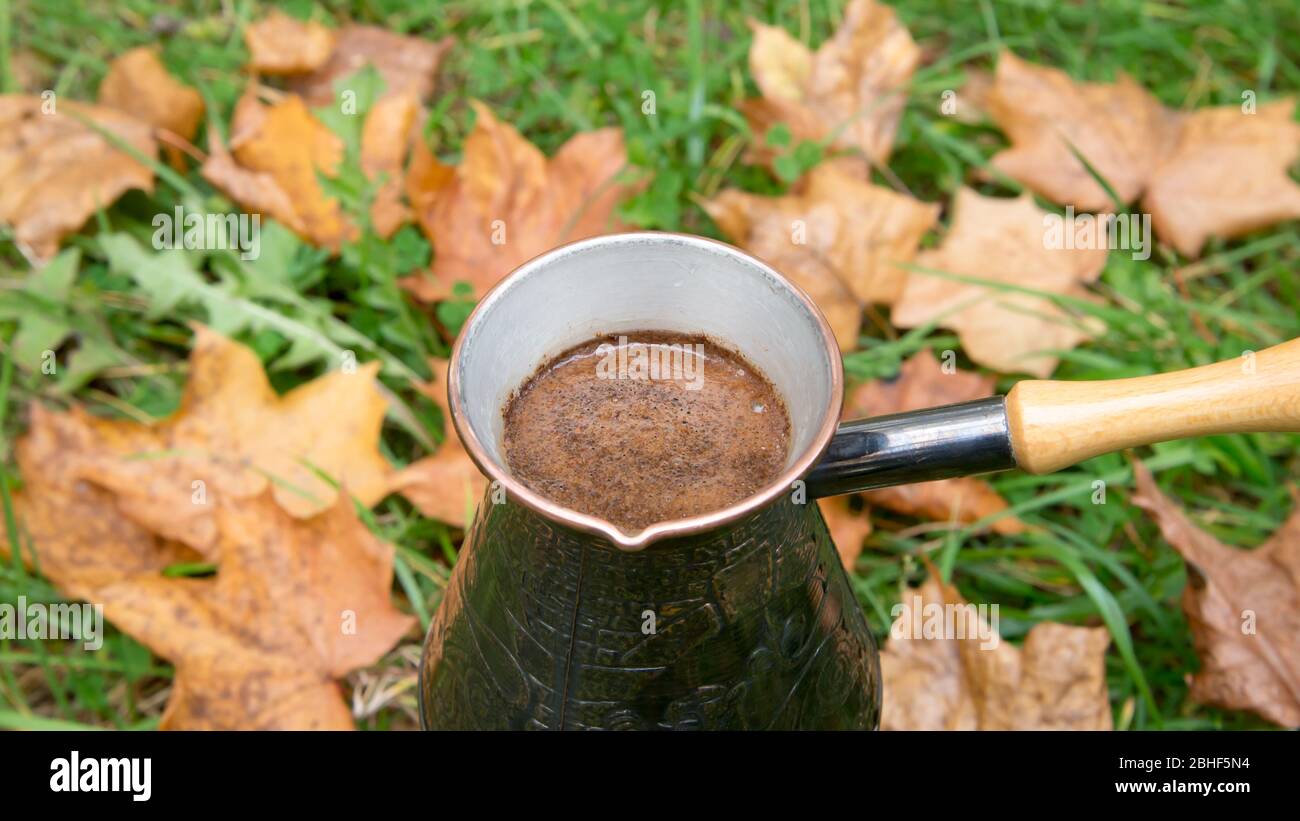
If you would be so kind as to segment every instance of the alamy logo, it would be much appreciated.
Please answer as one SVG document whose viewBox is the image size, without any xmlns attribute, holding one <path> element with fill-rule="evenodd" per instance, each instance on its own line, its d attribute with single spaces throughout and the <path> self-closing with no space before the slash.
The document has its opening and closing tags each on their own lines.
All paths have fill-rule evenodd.
<svg viewBox="0 0 1300 821">
<path fill-rule="evenodd" d="M 68 758 L 55 758 L 51 763 L 50 789 L 54 792 L 124 792 L 132 794 L 132 801 L 148 801 L 151 796 L 151 758 L 81 758 L 78 750 L 72 750 Z"/>
<path fill-rule="evenodd" d="M 247 261 L 260 257 L 260 214 L 228 213 L 204 213 L 187 211 L 178 205 L 172 214 L 161 212 L 154 215 L 151 225 L 156 229 L 152 237 L 152 244 L 155 250 L 237 250 L 241 259 Z"/>
<path fill-rule="evenodd" d="M 927 602 L 917 593 L 909 598 L 895 605 L 891 610 L 892 625 L 890 633 L 891 639 L 900 640 L 958 640 L 977 639 L 982 650 L 996 649 L 1000 641 L 999 622 L 999 605 Z"/>
<path fill-rule="evenodd" d="M 601 379 L 622 379 L 684 382 L 686 390 L 701 390 L 704 383 L 705 346 L 701 343 L 651 343 L 629 342 L 627 336 L 619 336 L 617 345 L 602 343 L 595 351 L 601 358 L 597 365 L 597 377 Z"/>
<path fill-rule="evenodd" d="M 86 650 L 93 651 L 101 649 L 103 641 L 103 609 L 101 604 L 28 602 L 27 597 L 19 595 L 16 605 L 5 602 L 0 603 L 0 639 L 13 640 L 80 640 Z"/>
<path fill-rule="evenodd" d="M 1089 213 L 1077 214 L 1073 206 L 1067 206 L 1065 215 L 1050 213 L 1043 215 L 1044 247 L 1050 250 L 1087 249 L 1130 250 L 1133 260 L 1145 260 L 1151 257 L 1152 228 L 1150 214 L 1108 214 L 1094 215 Z"/>
</svg>

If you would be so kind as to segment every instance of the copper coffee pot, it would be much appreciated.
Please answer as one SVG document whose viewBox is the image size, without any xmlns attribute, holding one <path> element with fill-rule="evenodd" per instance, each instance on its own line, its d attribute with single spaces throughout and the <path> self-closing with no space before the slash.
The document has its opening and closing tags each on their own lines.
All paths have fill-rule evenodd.
<svg viewBox="0 0 1300 821">
<path fill-rule="evenodd" d="M 484 297 L 465 325 L 452 353 L 448 383 L 453 423 L 471 456 L 491 480 L 427 638 L 420 673 L 421 717 L 425 728 L 815 729 L 877 727 L 882 689 L 876 647 L 816 504 L 819 496 L 1014 468 L 1046 473 L 1106 452 L 1182 437 L 1235 432 L 1300 430 L 1300 339 L 1218 364 L 1162 375 L 1098 382 L 1023 381 L 1002 397 L 840 424 L 843 381 L 839 347 L 822 315 L 806 295 L 769 266 L 724 243 L 681 234 L 631 233 L 584 240 L 555 249 L 521 266 Z M 762 370 L 785 400 L 791 423 L 791 448 L 785 472 L 762 490 L 724 509 L 630 532 L 537 495 L 510 475 L 500 448 L 505 402 L 543 362 L 569 347 L 598 336 L 644 330 L 697 334 L 729 342 Z"/>
</svg>

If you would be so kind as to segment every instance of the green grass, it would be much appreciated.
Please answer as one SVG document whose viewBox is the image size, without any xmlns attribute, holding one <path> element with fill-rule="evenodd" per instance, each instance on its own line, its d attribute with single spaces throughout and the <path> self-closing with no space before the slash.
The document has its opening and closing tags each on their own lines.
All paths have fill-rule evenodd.
<svg viewBox="0 0 1300 821">
<path fill-rule="evenodd" d="M 755 90 L 747 70 L 748 16 L 779 23 L 812 46 L 821 42 L 840 20 L 840 2 L 452 2 L 413 4 L 400 0 L 289 4 L 290 12 L 335 20 L 350 17 L 431 38 L 453 35 L 459 40 L 443 68 L 428 135 L 442 159 L 453 162 L 472 123 L 466 100 L 480 98 L 549 154 L 576 131 L 614 124 L 625 129 L 634 170 L 650 182 L 624 214 L 642 226 L 719 235 L 696 202 L 727 185 L 775 194 L 785 182 L 739 160 L 748 135 L 735 105 Z M 59 384 L 7 363 L 17 319 L 0 313 L 6 363 L 2 381 L 4 499 L 16 485 L 10 442 L 21 432 L 28 402 L 83 402 L 101 413 L 163 415 L 178 401 L 192 319 L 210 320 L 211 299 L 232 299 L 237 334 L 269 362 L 295 352 L 272 377 L 281 390 L 313 377 L 341 349 L 384 362 L 384 384 L 407 408 L 385 427 L 384 450 L 397 463 L 417 457 L 442 431 L 436 410 L 410 387 L 428 355 L 446 355 L 446 339 L 395 292 L 395 278 L 426 263 L 430 248 L 412 229 L 386 244 L 367 236 L 336 260 L 284 236 L 254 264 L 216 257 L 187 272 L 170 265 L 152 274 L 191 286 L 171 304 L 160 305 L 147 268 L 106 250 L 105 233 L 144 238 L 150 215 L 178 204 L 221 207 L 194 171 L 161 182 L 153 198 L 131 193 L 69 243 L 83 252 L 76 282 L 62 301 L 26 304 L 66 322 L 95 351 L 112 351 L 113 368 L 87 384 Z M 1183 563 L 1146 518 L 1127 503 L 1132 484 L 1127 462 L 1116 454 L 1046 477 L 1006 474 L 993 482 L 1035 533 L 1010 539 L 930 526 L 882 512 L 852 580 L 869 618 L 882 638 L 901 584 L 921 579 L 920 553 L 930 553 L 971 601 L 1000 603 L 1004 635 L 1016 639 L 1041 620 L 1107 626 L 1114 636 L 1107 675 L 1117 728 L 1262 727 L 1252 716 L 1204 708 L 1188 700 L 1186 674 L 1198 664 L 1179 599 L 1187 578 Z M 1102 2 L 910 0 L 895 5 L 928 56 L 915 78 L 890 169 L 923 201 L 945 201 L 1006 142 L 993 127 L 963 125 L 939 114 L 941 95 L 1005 47 L 1085 79 L 1106 80 L 1125 70 L 1174 108 L 1237 103 L 1248 88 L 1263 100 L 1300 87 L 1300 21 L 1291 2 Z M 1289 224 L 1232 243 L 1213 242 L 1195 265 L 1160 248 L 1147 263 L 1113 253 L 1098 287 L 1106 335 L 1063 356 L 1059 379 L 1115 378 L 1202 364 L 1300 336 L 1297 225 Z M 159 43 L 172 72 L 201 90 L 224 125 L 244 81 L 241 24 L 262 15 L 261 4 L 196 2 L 173 6 L 151 0 L 73 4 L 0 1 L 0 60 L 26 66 L 27 92 L 49 88 L 72 99 L 92 99 L 110 58 L 138 44 Z M 41 642 L 0 641 L 0 727 L 83 725 L 153 727 L 165 701 L 170 669 L 128 637 L 114 633 L 97 653 Z M 1224 541 L 1251 546 L 1269 536 L 1292 508 L 1286 485 L 1295 474 L 1297 436 L 1259 435 L 1213 437 L 1140 450 L 1164 486 Z M 424 625 L 439 602 L 459 535 L 414 515 L 405 503 L 390 499 L 369 515 L 373 526 L 398 546 L 396 591 Z M 939 330 L 867 340 L 845 365 L 858 378 L 889 375 L 913 350 L 956 346 L 953 335 Z M 0 569 L 0 600 L 58 596 L 47 582 L 15 565 Z M 414 695 L 409 684 L 362 724 L 375 728 L 411 726 Z M 15 294 L 30 272 L 8 236 L 0 234 L 0 295 Z M 414 640 L 353 681 L 373 684 L 386 669 L 409 681 Z M 656 116 L 640 113 L 645 91 L 655 92 Z M 1106 504 L 1091 503 L 1097 480 L 1106 485 Z M 17 89 L 19 75 L 5 72 L 3 88 Z M 1014 188 L 986 183 L 985 192 L 1011 194 Z M 456 308 L 439 317 L 454 328 Z"/>
</svg>

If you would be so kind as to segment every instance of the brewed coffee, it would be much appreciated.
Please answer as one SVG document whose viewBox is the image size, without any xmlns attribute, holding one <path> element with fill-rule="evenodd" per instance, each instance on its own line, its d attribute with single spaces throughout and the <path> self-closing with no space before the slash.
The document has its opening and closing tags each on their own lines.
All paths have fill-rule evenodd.
<svg viewBox="0 0 1300 821">
<path fill-rule="evenodd" d="M 698 515 L 726 507 L 758 491 L 781 473 L 789 453 L 790 423 L 783 402 L 767 379 L 740 355 L 705 337 L 657 332 L 644 332 L 594 339 L 570 349 L 542 365 L 504 407 L 504 454 L 511 472 L 530 489 L 569 508 L 605 519 L 626 530 L 637 530 L 659 521 Z"/>
</svg>

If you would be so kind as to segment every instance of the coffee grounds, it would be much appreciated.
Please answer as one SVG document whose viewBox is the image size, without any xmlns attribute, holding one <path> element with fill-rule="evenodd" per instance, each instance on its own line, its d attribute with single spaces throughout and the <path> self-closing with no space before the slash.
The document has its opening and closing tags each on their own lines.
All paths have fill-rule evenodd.
<svg viewBox="0 0 1300 821">
<path fill-rule="evenodd" d="M 543 365 L 504 407 L 504 455 L 511 472 L 530 489 L 569 508 L 606 519 L 624 530 L 639 530 L 653 523 L 717 511 L 754 493 L 780 475 L 788 454 L 790 427 L 786 410 L 774 388 L 753 365 L 705 337 L 655 332 L 594 339 L 570 349 Z M 664 367 L 651 369 L 651 361 Z"/>
</svg>

